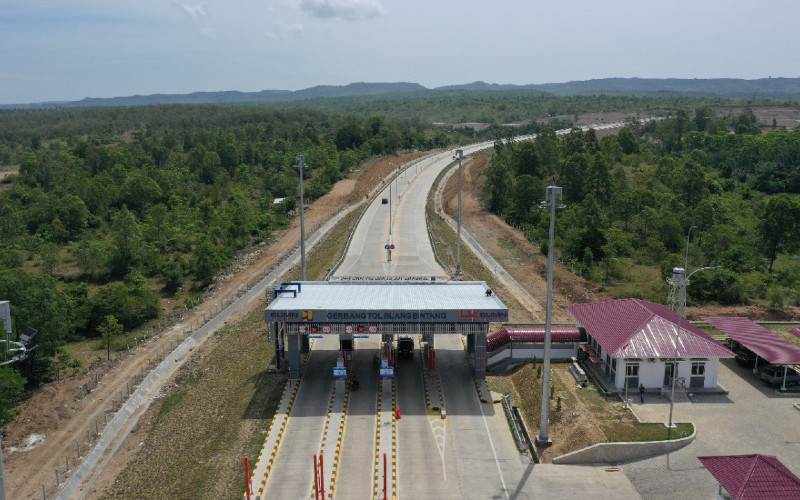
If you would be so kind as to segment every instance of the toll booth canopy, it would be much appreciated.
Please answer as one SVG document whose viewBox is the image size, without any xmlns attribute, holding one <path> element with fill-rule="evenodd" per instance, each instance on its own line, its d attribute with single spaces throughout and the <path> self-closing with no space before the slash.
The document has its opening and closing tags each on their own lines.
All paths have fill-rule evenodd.
<svg viewBox="0 0 800 500">
<path fill-rule="evenodd" d="M 486 339 L 489 322 L 508 322 L 508 309 L 491 291 L 485 282 L 452 281 L 444 282 L 408 282 L 382 281 L 360 282 L 312 282 L 283 283 L 274 288 L 272 301 L 265 310 L 265 319 L 269 327 L 286 336 L 288 351 L 290 376 L 298 379 L 300 375 L 300 353 L 308 335 L 337 335 L 345 339 L 358 335 L 384 335 L 420 333 L 424 335 L 449 334 L 466 334 L 470 351 L 474 353 L 476 377 L 485 378 Z"/>
</svg>

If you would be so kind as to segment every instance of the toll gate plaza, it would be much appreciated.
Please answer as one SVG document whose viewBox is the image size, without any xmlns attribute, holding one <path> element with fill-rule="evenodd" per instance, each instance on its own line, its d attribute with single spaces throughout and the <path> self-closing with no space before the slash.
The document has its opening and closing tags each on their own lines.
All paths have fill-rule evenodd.
<svg viewBox="0 0 800 500">
<path fill-rule="evenodd" d="M 381 335 L 383 348 L 382 366 L 386 366 L 393 352 L 391 347 L 395 337 L 421 335 L 427 354 L 435 353 L 435 335 L 456 334 L 466 335 L 468 353 L 474 357 L 474 378 L 485 379 L 487 354 L 486 346 L 489 322 L 508 322 L 508 309 L 492 292 L 485 282 L 450 281 L 412 282 L 380 281 L 332 282 L 324 281 L 282 283 L 273 289 L 272 301 L 264 311 L 270 338 L 276 342 L 276 352 L 286 352 L 290 378 L 297 381 L 301 376 L 302 357 L 309 351 L 309 339 L 338 335 L 345 364 L 354 347 L 354 340 L 372 335 Z"/>
</svg>

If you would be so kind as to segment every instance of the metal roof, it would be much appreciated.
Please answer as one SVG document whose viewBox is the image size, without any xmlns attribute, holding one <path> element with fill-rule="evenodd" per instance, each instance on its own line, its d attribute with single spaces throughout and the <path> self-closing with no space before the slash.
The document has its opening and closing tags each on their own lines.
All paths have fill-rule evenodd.
<svg viewBox="0 0 800 500">
<path fill-rule="evenodd" d="M 796 328 L 794 328 L 790 330 L 789 329 L 789 333 L 798 338 L 800 338 L 800 327 Z"/>
<path fill-rule="evenodd" d="M 698 458 L 705 467 L 717 480 L 724 489 L 736 500 L 760 500 L 791 499 L 800 498 L 800 479 L 775 457 L 756 454 L 750 455 L 714 456 L 702 456 Z"/>
<path fill-rule="evenodd" d="M 773 364 L 800 364 L 800 348 L 788 342 L 783 338 L 748 319 L 743 317 L 704 317 L 706 321 L 752 351 L 760 357 Z"/>
<path fill-rule="evenodd" d="M 276 296 L 266 309 L 265 314 L 267 322 L 311 322 L 344 323 L 355 322 L 366 323 L 411 322 L 434 323 L 470 322 L 507 322 L 509 309 L 493 294 L 486 295 L 489 288 L 485 282 L 452 281 L 415 283 L 401 282 L 322 282 L 297 282 L 276 287 Z"/>
<path fill-rule="evenodd" d="M 681 321 L 680 336 L 678 336 L 678 315 L 665 306 L 637 299 L 622 299 L 604 302 L 572 305 L 566 308 L 586 330 L 614 358 L 660 358 L 676 356 L 676 337 L 678 344 L 677 353 L 678 357 L 734 357 L 734 353 L 713 339 L 688 321 Z"/>
</svg>

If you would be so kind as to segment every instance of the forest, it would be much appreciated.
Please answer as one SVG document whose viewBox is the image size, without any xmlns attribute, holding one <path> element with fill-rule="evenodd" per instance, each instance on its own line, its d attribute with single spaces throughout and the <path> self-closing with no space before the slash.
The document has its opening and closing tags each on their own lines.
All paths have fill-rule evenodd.
<svg viewBox="0 0 800 500">
<path fill-rule="evenodd" d="M 697 107 L 692 113 L 682 110 L 662 120 L 643 123 L 633 119 L 616 134 L 598 138 L 594 130 L 573 130 L 559 138 L 552 129 L 544 129 L 533 142 L 496 141 L 494 158 L 486 173 L 485 197 L 488 208 L 519 228 L 546 253 L 550 219 L 538 208 L 548 184 L 562 186 L 564 207 L 556 221 L 556 249 L 564 265 L 600 284 L 623 280 L 634 265 L 658 268 L 661 284 L 687 257 L 691 267 L 722 266 L 713 272 L 696 274 L 688 290 L 688 302 L 716 303 L 722 305 L 768 303 L 770 310 L 781 311 L 785 305 L 800 306 L 800 262 L 791 256 L 800 246 L 800 129 L 761 131 L 751 110 L 729 119 L 716 116 L 710 107 Z M 662 286 L 655 289 L 630 290 L 632 296 L 663 303 Z"/>
<path fill-rule="evenodd" d="M 57 377 L 63 366 L 81 367 L 62 349 L 68 342 L 89 338 L 111 345 L 114 337 L 140 328 L 164 314 L 165 298 L 191 308 L 202 300 L 203 290 L 241 254 L 287 225 L 298 205 L 298 172 L 293 166 L 297 154 L 306 156 L 304 195 L 310 203 L 369 158 L 407 150 L 432 150 L 480 140 L 496 140 L 493 162 L 486 173 L 486 206 L 523 230 L 534 241 L 542 241 L 547 229 L 538 207 L 547 184 L 563 185 L 566 208 L 559 214 L 557 250 L 563 263 L 600 283 L 623 278 L 626 263 L 658 267 L 665 276 L 683 252 L 687 231 L 694 225 L 691 263 L 723 265 L 720 271 L 697 277 L 691 288 L 691 300 L 731 304 L 767 300 L 773 307 L 800 303 L 800 265 L 783 265 L 800 242 L 800 131 L 762 129 L 751 112 L 730 118 L 715 115 L 713 106 L 742 103 L 717 98 L 596 96 L 556 97 L 533 91 L 485 92 L 451 91 L 410 96 L 321 99 L 275 105 L 162 105 L 137 107 L 0 111 L 0 172 L 18 172 L 0 182 L 0 300 L 10 300 L 15 335 L 31 326 L 39 331 L 30 357 L 12 367 L 0 367 L 0 423 L 11 417 L 11 405 L 29 389 Z M 555 129 L 570 128 L 578 112 L 620 111 L 631 115 L 628 127 L 599 139 L 593 130 L 556 136 Z M 514 143 L 509 137 L 538 131 L 535 142 Z M 665 119 L 640 123 L 636 116 L 659 116 Z M 483 129 L 462 124 L 484 122 Z"/>
</svg>

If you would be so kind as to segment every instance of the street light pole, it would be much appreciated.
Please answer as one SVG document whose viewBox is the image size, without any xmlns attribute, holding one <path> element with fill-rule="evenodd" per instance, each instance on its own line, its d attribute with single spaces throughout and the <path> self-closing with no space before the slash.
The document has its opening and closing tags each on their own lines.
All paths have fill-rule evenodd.
<svg viewBox="0 0 800 500">
<path fill-rule="evenodd" d="M 301 254 L 302 281 L 306 281 L 306 271 L 305 248 L 304 214 L 304 197 L 303 174 L 303 169 L 306 165 L 304 155 L 298 155 L 295 159 L 296 163 L 294 167 L 299 169 L 300 175 L 300 223 L 301 237 L 300 235 Z"/>
<path fill-rule="evenodd" d="M 462 274 L 461 263 L 461 229 L 462 207 L 462 166 L 463 150 L 459 149 L 455 151 L 455 153 L 458 160 L 458 210 L 457 233 L 457 261 L 455 274 L 456 278 L 460 278 Z"/>
<path fill-rule="evenodd" d="M 549 437 L 549 408 L 550 386 L 550 362 L 551 340 L 552 306 L 553 270 L 554 262 L 554 236 L 555 210 L 560 207 L 562 195 L 562 187 L 547 186 L 545 207 L 549 205 L 550 211 L 547 281 L 545 339 L 543 367 L 542 399 L 541 408 L 540 434 L 536 437 L 537 445 L 542 446 L 550 446 L 552 442 Z"/>
<path fill-rule="evenodd" d="M 696 269 L 687 275 L 690 235 L 692 230 L 698 226 L 691 226 L 687 233 L 687 244 L 685 258 L 685 268 L 673 268 L 673 276 L 680 276 L 680 293 L 678 309 L 678 317 L 677 330 L 675 342 L 675 352 L 672 370 L 671 392 L 670 403 L 669 420 L 666 425 L 670 431 L 675 426 L 673 420 L 675 389 L 678 372 L 678 365 L 680 338 L 682 330 L 682 320 L 685 313 L 686 297 L 686 292 L 688 283 L 691 276 L 700 271 L 718 269 L 722 266 L 709 266 Z"/>
</svg>

